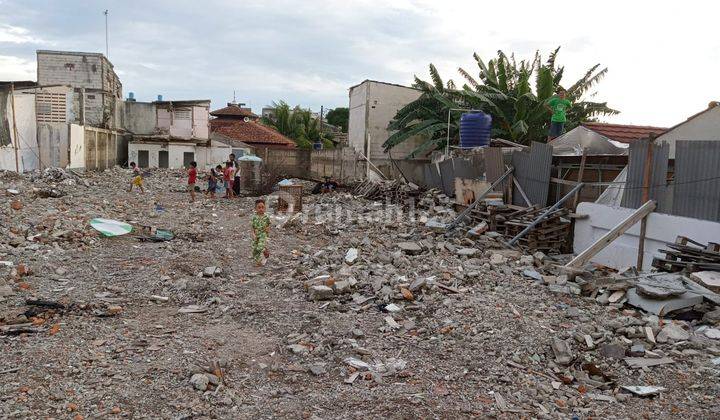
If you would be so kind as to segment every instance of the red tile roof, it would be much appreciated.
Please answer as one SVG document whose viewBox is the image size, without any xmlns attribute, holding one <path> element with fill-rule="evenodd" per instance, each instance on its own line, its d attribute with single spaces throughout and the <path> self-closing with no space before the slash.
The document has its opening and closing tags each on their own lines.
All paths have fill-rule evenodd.
<svg viewBox="0 0 720 420">
<path fill-rule="evenodd" d="M 612 124 L 593 122 L 586 122 L 581 124 L 588 129 L 600 134 L 612 140 L 624 143 L 629 143 L 633 141 L 646 138 L 652 133 L 659 135 L 665 132 L 667 128 L 647 126 L 643 126 L 616 124 Z"/>
<path fill-rule="evenodd" d="M 255 121 L 248 121 L 217 118 L 210 120 L 211 131 L 218 133 L 224 136 L 247 144 L 251 146 L 269 146 L 293 148 L 296 146 L 294 141 L 273 129 Z"/>
<path fill-rule="evenodd" d="M 230 104 L 227 107 L 215 110 L 209 113 L 213 116 L 234 117 L 248 117 L 252 119 L 257 119 L 260 117 L 255 114 L 248 108 L 243 108 L 239 106 Z"/>
</svg>

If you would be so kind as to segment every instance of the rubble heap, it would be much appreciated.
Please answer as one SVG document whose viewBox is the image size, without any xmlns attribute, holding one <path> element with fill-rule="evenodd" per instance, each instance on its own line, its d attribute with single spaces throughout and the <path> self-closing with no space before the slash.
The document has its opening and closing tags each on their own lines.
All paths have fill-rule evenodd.
<svg viewBox="0 0 720 420">
<path fill-rule="evenodd" d="M 717 414 L 720 371 L 720 311 L 708 298 L 681 310 L 659 316 L 631 306 L 613 290 L 620 282 L 647 291 L 633 272 L 609 274 L 592 266 L 569 272 L 560 268 L 569 256 L 506 249 L 498 231 L 446 236 L 443 227 L 458 215 L 447 197 L 433 192 L 419 192 L 415 209 L 337 193 L 305 197 L 303 213 L 272 217 L 269 264 L 255 269 L 250 258 L 249 224 L 254 198 L 203 200 L 191 205 L 182 189 L 186 180 L 180 171 L 152 171 L 146 177 L 146 195 L 126 193 L 130 173 L 115 169 L 51 182 L 36 176 L 0 175 L 0 346 L 4 357 L 0 359 L 0 418 L 194 417 L 231 418 L 290 417 L 325 418 L 372 417 L 514 417 L 565 418 L 645 416 L 703 418 Z M 87 227 L 96 216 L 172 231 L 176 235 L 168 241 L 142 241 L 131 235 L 105 239 Z M 34 196 L 32 188 L 54 188 L 65 193 L 60 198 Z M 609 291 L 607 304 L 597 300 Z M 667 293 L 678 293 L 670 283 Z"/>
</svg>

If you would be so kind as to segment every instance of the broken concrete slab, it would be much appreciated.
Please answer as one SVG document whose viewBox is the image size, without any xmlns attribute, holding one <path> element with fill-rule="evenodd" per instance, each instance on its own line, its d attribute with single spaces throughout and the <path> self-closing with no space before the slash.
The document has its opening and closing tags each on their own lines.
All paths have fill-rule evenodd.
<svg viewBox="0 0 720 420">
<path fill-rule="evenodd" d="M 359 255 L 359 252 L 357 248 L 351 248 L 347 250 L 345 257 L 345 263 L 349 265 L 353 265 L 357 260 Z"/>
<path fill-rule="evenodd" d="M 654 299 L 665 299 L 681 295 L 687 291 L 682 282 L 682 276 L 669 274 L 667 275 L 660 275 L 649 278 L 644 278 L 639 281 L 636 286 L 636 290 L 640 295 Z"/>
<path fill-rule="evenodd" d="M 564 340 L 554 338 L 551 343 L 551 347 L 555 356 L 555 360 L 557 364 L 563 365 L 567 365 L 571 363 L 573 359 L 572 351 L 568 343 Z"/>
<path fill-rule="evenodd" d="M 672 358 L 665 357 L 653 359 L 649 358 L 628 357 L 623 360 L 628 364 L 628 367 L 637 369 L 645 367 L 651 367 L 661 365 L 674 363 L 675 362 Z"/>
<path fill-rule="evenodd" d="M 679 296 L 670 299 L 662 300 L 657 300 L 644 297 L 639 295 L 635 288 L 629 288 L 626 293 L 627 293 L 628 304 L 660 316 L 663 316 L 673 311 L 693 306 L 702 302 L 703 297 L 692 292 L 686 292 Z"/>
<path fill-rule="evenodd" d="M 634 394 L 639 396 L 646 397 L 656 395 L 667 389 L 663 387 L 649 386 L 621 386 L 621 388 Z"/>
<path fill-rule="evenodd" d="M 690 334 L 677 324 L 671 323 L 663 328 L 657 335 L 656 340 L 660 343 L 666 343 L 670 339 L 677 341 L 682 341 L 690 339 Z"/>
<path fill-rule="evenodd" d="M 308 296 L 310 300 L 318 301 L 319 300 L 327 300 L 332 298 L 334 294 L 333 289 L 327 286 L 323 285 L 313 285 L 308 290 Z"/>
<path fill-rule="evenodd" d="M 456 254 L 462 256 L 466 256 L 471 257 L 479 253 L 480 251 L 479 249 L 475 248 L 461 248 L 457 250 Z"/>
<path fill-rule="evenodd" d="M 422 248 L 418 243 L 414 242 L 401 242 L 397 244 L 398 248 L 405 253 L 411 255 L 416 255 L 422 252 Z"/>
<path fill-rule="evenodd" d="M 720 292 L 720 272 L 716 271 L 699 271 L 694 273 L 690 274 L 690 278 L 695 281 L 708 288 L 716 292 Z"/>
</svg>

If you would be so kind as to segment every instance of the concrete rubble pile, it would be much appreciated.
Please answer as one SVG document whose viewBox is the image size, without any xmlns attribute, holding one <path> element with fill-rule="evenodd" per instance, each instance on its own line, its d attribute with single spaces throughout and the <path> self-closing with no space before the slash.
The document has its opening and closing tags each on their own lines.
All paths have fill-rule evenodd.
<svg viewBox="0 0 720 420">
<path fill-rule="evenodd" d="M 645 416 L 707 418 L 720 411 L 720 310 L 705 295 L 693 306 L 658 315 L 628 304 L 630 289 L 645 297 L 677 294 L 678 283 L 642 285 L 641 272 L 609 273 L 591 266 L 571 271 L 560 268 L 571 256 L 507 249 L 502 234 L 484 229 L 445 229 L 458 216 L 449 197 L 438 192 L 390 187 L 370 200 L 345 192 L 306 196 L 302 214 L 272 216 L 269 265 L 257 269 L 249 258 L 249 223 L 255 198 L 187 203 L 182 172 L 157 170 L 146 175 L 146 194 L 127 194 L 129 172 L 114 168 L 105 172 L 56 176 L 0 174 L 0 231 L 0 379 L 0 417 L 200 417 L 221 418 L 302 417 L 308 418 L 393 417 L 447 418 L 492 417 L 568 418 Z M 87 226 L 95 216 L 171 230 L 176 238 L 163 242 L 144 242 L 131 235 L 103 238 Z M 55 189 L 63 196 L 36 197 L 32 188 Z M 411 206 L 402 200 L 408 195 L 416 200 Z"/>
</svg>

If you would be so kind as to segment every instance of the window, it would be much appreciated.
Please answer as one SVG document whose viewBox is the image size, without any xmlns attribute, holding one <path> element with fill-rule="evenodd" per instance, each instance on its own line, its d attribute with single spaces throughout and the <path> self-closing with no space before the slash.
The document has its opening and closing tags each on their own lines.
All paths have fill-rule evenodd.
<svg viewBox="0 0 720 420">
<path fill-rule="evenodd" d="M 192 111 L 189 109 L 176 109 L 172 112 L 174 113 L 174 118 L 178 120 L 190 120 L 192 117 Z"/>
<path fill-rule="evenodd" d="M 36 113 L 38 122 L 67 122 L 66 105 L 66 94 L 63 93 L 40 92 L 36 94 Z"/>
</svg>

